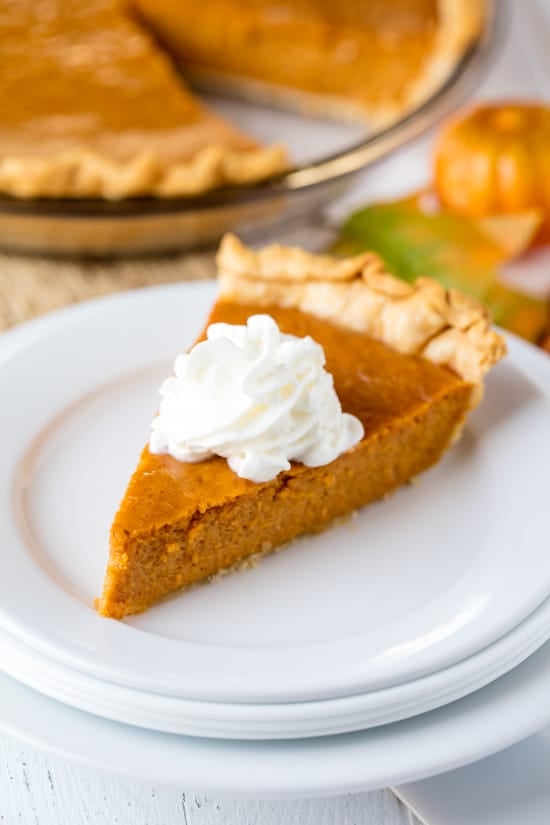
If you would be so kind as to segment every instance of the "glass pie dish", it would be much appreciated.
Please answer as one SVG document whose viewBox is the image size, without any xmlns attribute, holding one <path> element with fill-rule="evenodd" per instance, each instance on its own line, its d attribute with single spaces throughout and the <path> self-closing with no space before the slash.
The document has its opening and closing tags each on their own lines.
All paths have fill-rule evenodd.
<svg viewBox="0 0 550 825">
<path fill-rule="evenodd" d="M 497 0 L 491 0 L 487 5 L 485 26 L 442 85 L 417 108 L 380 131 L 369 131 L 365 124 L 348 124 L 300 115 L 238 100 L 209 96 L 208 104 L 264 142 L 284 142 L 295 165 L 288 171 L 261 183 L 216 190 L 198 197 L 186 198 L 136 198 L 113 202 L 98 199 L 80 200 L 20 199 L 0 196 L 0 248 L 21 252 L 54 255 L 110 256 L 172 252 L 215 243 L 224 232 L 231 230 L 246 236 L 302 220 L 349 188 L 358 172 L 396 150 L 443 118 L 459 105 L 475 86 L 500 40 L 505 9 Z"/>
</svg>

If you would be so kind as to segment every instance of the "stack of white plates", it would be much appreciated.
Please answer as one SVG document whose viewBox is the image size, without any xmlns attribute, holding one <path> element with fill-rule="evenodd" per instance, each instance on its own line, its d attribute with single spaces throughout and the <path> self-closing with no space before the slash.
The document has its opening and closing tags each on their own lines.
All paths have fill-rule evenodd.
<svg viewBox="0 0 550 825">
<path fill-rule="evenodd" d="M 484 403 L 471 418 L 462 441 L 419 482 L 319 536 L 303 539 L 247 570 L 177 596 L 121 623 L 99 617 L 92 602 L 100 592 L 108 553 L 108 527 L 146 436 L 160 380 L 169 373 L 174 355 L 193 339 L 215 295 L 211 283 L 148 290 L 80 306 L 9 333 L 0 342 L 3 447 L 0 471 L 0 663 L 5 674 L 68 706 L 143 730 L 175 735 L 182 748 L 189 748 L 189 736 L 220 740 L 261 740 L 263 750 L 276 739 L 330 743 L 333 734 L 372 730 L 381 742 L 405 724 L 433 724 L 433 709 L 466 706 L 456 701 L 494 682 L 529 657 L 550 638 L 550 543 L 548 527 L 548 473 L 550 466 L 550 364 L 544 355 L 513 339 L 509 356 L 490 376 Z M 0 722 L 13 733 L 25 724 L 10 722 L 5 711 Z M 115 724 L 122 742 L 128 728 Z"/>
</svg>

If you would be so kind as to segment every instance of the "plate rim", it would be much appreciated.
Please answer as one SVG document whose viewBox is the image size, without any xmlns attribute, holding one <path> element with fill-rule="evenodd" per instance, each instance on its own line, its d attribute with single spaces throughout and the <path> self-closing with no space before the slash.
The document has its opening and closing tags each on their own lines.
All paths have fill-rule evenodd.
<svg viewBox="0 0 550 825">
<path fill-rule="evenodd" d="M 113 721 L 163 733 L 221 739 L 291 739 L 332 735 L 364 730 L 406 720 L 456 701 L 486 686 L 519 665 L 550 639 L 550 597 L 519 625 L 487 648 L 435 674 L 384 690 L 327 700 L 268 705 L 204 702 L 150 694 L 102 681 L 59 664 L 13 638 L 0 628 L 1 671 L 34 690 L 74 708 Z M 137 706 L 141 701 L 148 705 L 141 720 Z M 384 710 L 384 694 L 389 695 L 390 707 Z M 171 716 L 167 716 L 162 704 L 169 704 Z M 103 708 L 97 696 L 98 689 L 102 694 Z M 285 719 L 284 713 L 290 713 L 293 720 Z M 376 702 L 381 703 L 376 717 Z"/>
</svg>

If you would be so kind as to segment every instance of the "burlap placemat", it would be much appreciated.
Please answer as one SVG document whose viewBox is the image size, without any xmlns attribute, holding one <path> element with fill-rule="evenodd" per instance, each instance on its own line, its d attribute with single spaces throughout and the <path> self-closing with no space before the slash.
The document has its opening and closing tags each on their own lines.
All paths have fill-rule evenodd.
<svg viewBox="0 0 550 825">
<path fill-rule="evenodd" d="M 57 260 L 19 256 L 10 254 L 0 254 L 0 333 L 22 322 L 74 303 L 119 291 L 162 284 L 213 278 L 215 274 L 215 250 L 170 256 L 112 261 L 99 261 Z M 284 242 L 295 242 L 312 249 L 320 249 L 326 247 L 326 236 L 322 233 L 312 236 L 311 230 L 306 237 L 301 231 L 284 238 Z M 550 333 L 546 333 L 542 346 L 550 352 Z M 550 280 L 544 293 L 550 297 Z"/>
<path fill-rule="evenodd" d="M 215 275 L 214 252 L 202 252 L 168 257 L 115 261 L 64 261 L 0 254 L 0 332 L 10 327 L 53 310 L 81 301 L 118 291 L 153 285 L 210 278 Z"/>
<path fill-rule="evenodd" d="M 69 260 L 22 256 L 0 252 L 0 333 L 14 325 L 70 304 L 119 291 L 154 285 L 211 278 L 215 276 L 215 246 L 210 250 L 154 257 L 114 260 Z M 303 247 L 312 251 L 324 251 L 335 236 L 335 230 L 314 212 L 292 225 L 277 229 L 274 233 L 267 229 L 261 233 L 243 239 L 253 244 L 264 245 L 273 241 Z"/>
</svg>

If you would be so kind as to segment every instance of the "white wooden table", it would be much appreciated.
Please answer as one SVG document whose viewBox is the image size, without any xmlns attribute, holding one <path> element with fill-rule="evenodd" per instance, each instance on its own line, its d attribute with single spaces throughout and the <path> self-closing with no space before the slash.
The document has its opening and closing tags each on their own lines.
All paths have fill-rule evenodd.
<svg viewBox="0 0 550 825">
<path fill-rule="evenodd" d="M 174 789 L 154 787 L 103 775 L 63 763 L 58 759 L 23 748 L 16 742 L 0 737 L 0 825 L 168 825 L 412 825 L 414 818 L 388 790 L 328 799 L 293 801 L 239 801 L 192 794 L 184 788 Z M 550 0 L 511 0 L 513 15 L 506 44 L 477 94 L 486 98 L 527 95 L 548 97 L 550 93 L 550 54 L 547 48 L 550 31 Z M 367 174 L 337 210 L 344 213 L 349 207 L 380 191 L 387 196 L 389 183 L 396 182 L 395 195 L 403 185 L 402 169 L 415 170 L 407 182 L 411 188 L 427 180 L 430 139 L 429 135 L 393 159 Z"/>
<path fill-rule="evenodd" d="M 299 801 L 237 801 L 187 793 L 182 789 L 157 788 L 106 776 L 64 764 L 58 760 L 21 749 L 16 743 L 0 739 L 0 823 L 6 825 L 121 825 L 345 825 L 410 825 L 411 819 L 401 804 L 387 791 L 335 798 Z"/>
</svg>

